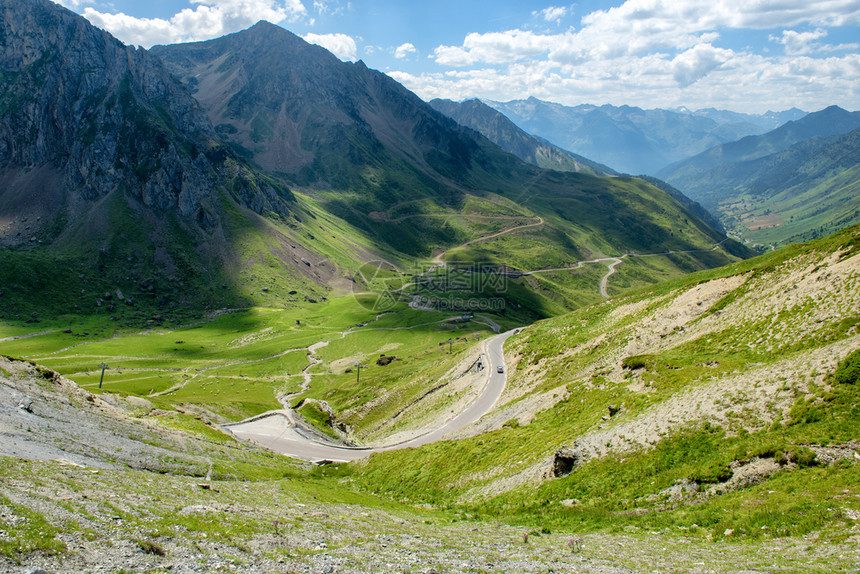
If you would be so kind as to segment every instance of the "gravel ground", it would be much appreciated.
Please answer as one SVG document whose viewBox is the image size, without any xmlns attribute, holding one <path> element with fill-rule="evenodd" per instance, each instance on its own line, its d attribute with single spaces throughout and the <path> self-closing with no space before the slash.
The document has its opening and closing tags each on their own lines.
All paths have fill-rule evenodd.
<svg viewBox="0 0 860 574">
<path fill-rule="evenodd" d="M 816 544 L 813 540 L 779 539 L 756 543 L 711 543 L 676 533 L 632 531 L 624 534 L 585 534 L 581 552 L 574 554 L 568 544 L 573 535 L 556 533 L 539 535 L 519 527 L 419 509 L 325 501 L 324 493 L 290 491 L 291 482 L 246 483 L 213 481 L 204 488 L 191 478 L 136 471 L 103 471 L 46 463 L 13 462 L 9 463 L 21 469 L 39 470 L 40 479 L 35 482 L 26 476 L 5 481 L 0 492 L 10 504 L 0 504 L 0 520 L 8 524 L 18 504 L 51 518 L 52 523 L 78 526 L 59 533 L 68 551 L 55 557 L 35 553 L 20 556 L 21 564 L 0 558 L 0 572 L 23 573 L 39 567 L 50 573 L 95 572 L 168 572 L 425 573 L 519 573 L 728 572 L 856 572 L 860 566 L 858 543 Z"/>
<path fill-rule="evenodd" d="M 225 456 L 199 439 L 130 417 L 134 405 L 120 399 L 94 397 L 71 382 L 26 362 L 0 359 L 0 573 L 159 572 L 424 573 L 494 573 L 755 572 L 860 571 L 860 531 L 842 544 L 828 544 L 814 539 L 779 539 L 760 542 L 714 543 L 680 531 L 648 532 L 633 530 L 620 534 L 584 534 L 581 553 L 573 553 L 568 543 L 579 536 L 568 533 L 538 533 L 465 515 L 407 506 L 352 492 L 347 486 L 319 480 L 289 479 L 254 482 L 203 478 L 208 456 Z M 62 543 L 62 550 L 53 554 L 26 548 L 24 532 Z"/>
</svg>

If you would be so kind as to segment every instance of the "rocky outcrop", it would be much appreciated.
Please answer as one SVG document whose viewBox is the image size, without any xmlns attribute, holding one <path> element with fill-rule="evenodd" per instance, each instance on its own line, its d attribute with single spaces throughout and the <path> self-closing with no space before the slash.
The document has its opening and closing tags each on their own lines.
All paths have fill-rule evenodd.
<svg viewBox="0 0 860 574">
<path fill-rule="evenodd" d="M 215 190 L 227 189 L 238 201 L 259 212 L 267 210 L 286 213 L 290 192 L 256 175 L 235 158 L 218 137 L 198 103 L 164 67 L 160 60 L 142 49 L 127 46 L 75 14 L 47 0 L 0 0 L 0 168 L 6 181 L 17 181 L 16 193 L 0 189 L 0 214 L 20 214 L 36 204 L 41 208 L 31 215 L 46 221 L 62 209 L 73 218 L 113 191 L 125 192 L 150 209 L 174 210 L 204 226 L 212 221 Z M 21 174 L 49 170 L 53 176 L 27 180 Z"/>
<path fill-rule="evenodd" d="M 552 476 L 559 477 L 565 476 L 571 473 L 577 465 L 582 464 L 587 458 L 581 449 L 575 446 L 565 446 L 559 449 L 555 454 L 553 458 L 552 469 Z"/>
</svg>

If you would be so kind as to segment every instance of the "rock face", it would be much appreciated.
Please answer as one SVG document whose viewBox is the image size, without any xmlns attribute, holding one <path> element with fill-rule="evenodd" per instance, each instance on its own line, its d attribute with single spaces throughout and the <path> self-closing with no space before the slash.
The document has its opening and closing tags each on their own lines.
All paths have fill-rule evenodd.
<svg viewBox="0 0 860 574">
<path fill-rule="evenodd" d="M 259 185 L 248 169 L 241 166 L 219 140 L 206 115 L 184 87 L 172 78 L 159 59 L 140 48 L 128 47 L 79 16 L 46 0 L 0 0 L 0 185 L 0 219 L 16 217 L 19 224 L 0 229 L 0 237 L 10 244 L 28 239 L 31 233 L 18 234 L 23 229 L 34 232 L 64 210 L 66 223 L 83 213 L 90 205 L 119 190 L 153 210 L 175 210 L 185 217 L 196 217 L 199 226 L 212 225 L 212 190 L 229 185 L 239 200 L 255 210 L 286 211 L 289 192 L 267 184 Z"/>
<path fill-rule="evenodd" d="M 552 472 L 553 476 L 560 477 L 570 474 L 575 467 L 585 461 L 585 454 L 577 447 L 564 446 L 556 452 L 553 459 Z"/>
<path fill-rule="evenodd" d="M 284 172 L 303 184 L 342 187 L 347 180 L 355 185 L 355 176 L 369 165 L 376 167 L 406 164 L 432 177 L 438 177 L 432 166 L 426 164 L 423 157 L 429 149 L 441 150 L 466 166 L 478 144 L 453 121 L 436 112 L 414 94 L 384 74 L 369 69 L 361 62 L 346 64 L 321 47 L 309 44 L 294 34 L 268 22 L 262 21 L 249 29 L 209 41 L 153 47 L 151 52 L 162 59 L 169 70 L 182 80 L 207 112 L 218 134 L 253 157 L 254 161 L 266 170 Z"/>
</svg>

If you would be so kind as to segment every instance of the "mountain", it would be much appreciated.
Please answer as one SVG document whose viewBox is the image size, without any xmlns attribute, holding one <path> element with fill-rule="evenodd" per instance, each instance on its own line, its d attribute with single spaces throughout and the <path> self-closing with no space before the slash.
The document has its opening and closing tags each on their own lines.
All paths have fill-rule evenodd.
<svg viewBox="0 0 860 574">
<path fill-rule="evenodd" d="M 747 136 L 739 140 L 720 145 L 666 167 L 659 172 L 658 177 L 685 191 L 696 194 L 694 190 L 700 179 L 701 172 L 718 165 L 757 159 L 783 150 L 801 141 L 815 137 L 842 134 L 860 127 L 860 112 L 849 112 L 837 106 L 831 106 L 820 111 L 811 113 L 796 121 L 791 121 L 775 129 L 760 135 Z"/>
<path fill-rule="evenodd" d="M 836 106 L 831 106 L 763 134 L 720 145 L 696 156 L 669 166 L 660 172 L 660 176 L 717 215 L 725 227 L 751 243 L 769 244 L 810 239 L 831 233 L 857 221 L 860 205 L 856 199 L 858 182 L 857 135 L 851 131 L 860 128 L 860 112 L 850 112 Z"/>
<path fill-rule="evenodd" d="M 672 111 L 711 119 L 722 125 L 736 125 L 751 124 L 763 131 L 770 131 L 790 121 L 796 121 L 808 114 L 797 108 L 793 108 L 779 112 L 768 111 L 763 114 L 750 114 L 712 108 L 707 108 L 690 111 L 683 107 Z"/>
<path fill-rule="evenodd" d="M 736 234 L 752 242 L 768 244 L 806 240 L 826 235 L 860 221 L 860 128 L 846 134 L 812 137 L 795 144 L 782 151 L 751 160 L 728 162 L 696 173 L 696 178 L 686 178 L 685 192 L 707 205 L 720 216 L 724 224 Z"/>
<path fill-rule="evenodd" d="M 192 316 L 200 310 L 261 305 L 283 307 L 350 291 L 356 283 L 355 269 L 370 260 L 386 260 L 405 270 L 436 255 L 467 263 L 530 271 L 610 254 L 674 252 L 628 282 L 628 287 L 731 261 L 747 254 L 662 191 L 640 180 L 549 171 L 524 163 L 480 135 L 436 111 L 392 79 L 359 63 L 350 64 L 278 27 L 262 22 L 245 31 L 211 41 L 145 50 L 126 47 L 79 16 L 46 0 L 2 1 L 3 44 L 0 48 L 0 163 L 4 185 L 0 197 L 0 232 L 4 244 L 17 247 L 0 252 L 0 313 L 22 320 L 34 313 L 106 315 L 126 324 Z M 505 310 L 521 320 L 555 313 L 598 296 L 589 286 L 585 300 L 574 276 L 562 276 L 550 287 L 535 289 L 548 279 L 523 281 L 515 303 Z"/>
<path fill-rule="evenodd" d="M 237 252 L 230 240 L 236 222 L 263 213 L 277 213 L 289 220 L 296 200 L 285 185 L 249 166 L 218 138 L 204 111 L 156 57 L 144 50 L 127 47 L 74 13 L 45 0 L 1 0 L 0 5 L 0 159 L 0 244 L 17 248 L 5 251 L 0 269 L 5 292 L 0 307 L 16 314 L 63 308 L 67 311 L 112 313 L 117 317 L 182 310 L 185 306 L 234 304 L 243 299 L 228 286 Z"/>
<path fill-rule="evenodd" d="M 710 226 L 723 232 L 725 231 L 723 225 L 718 218 L 713 215 L 700 204 L 690 199 L 680 191 L 666 182 L 654 177 L 646 176 L 640 176 L 641 179 L 664 191 L 684 206 L 688 210 Z"/>
<path fill-rule="evenodd" d="M 154 57 L 144 50 L 129 48 L 76 15 L 44 0 L 4 1 L 0 4 L 0 32 L 3 38 L 0 62 L 3 72 L 0 88 L 0 167 L 2 174 L 0 217 L 18 219 L 3 230 L 3 243 L 21 243 L 34 237 L 52 239 L 42 233 L 67 231 L 56 219 L 78 220 L 111 194 L 120 193 L 146 207 L 205 220 L 215 200 L 211 189 L 251 178 L 247 169 L 227 174 L 228 149 L 220 143 L 200 106 Z M 291 196 L 288 191 L 265 184 L 260 187 L 238 184 L 234 190 L 245 205 L 288 213 Z M 29 233 L 18 234 L 23 217 L 29 218 Z"/>
<path fill-rule="evenodd" d="M 644 110 L 638 107 L 581 105 L 574 107 L 529 98 L 507 102 L 484 101 L 488 105 L 512 120 L 515 124 L 527 132 L 544 138 L 562 148 L 607 165 L 621 172 L 654 175 L 663 167 L 722 143 L 735 140 L 746 135 L 763 132 L 767 129 L 735 117 L 727 122 L 714 114 L 699 115 L 660 109 Z"/>
<path fill-rule="evenodd" d="M 472 128 L 506 151 L 515 155 L 522 160 L 542 168 L 585 173 L 596 175 L 618 175 L 615 171 L 608 167 L 562 149 L 541 138 L 528 134 L 519 128 L 505 116 L 477 99 L 457 103 L 450 100 L 435 99 L 429 102 L 432 107 L 466 127 Z"/>
<path fill-rule="evenodd" d="M 664 192 L 639 180 L 547 171 L 518 160 L 478 133 L 458 125 L 384 74 L 368 69 L 362 62 L 346 63 L 277 26 L 262 22 L 247 30 L 207 42 L 154 47 L 152 51 L 193 92 L 220 134 L 238 153 L 289 182 L 294 189 L 375 242 L 393 261 L 406 262 L 415 257 L 430 257 L 432 252 L 475 243 L 482 235 L 505 236 L 450 253 L 467 261 L 482 261 L 518 269 L 535 269 L 601 253 L 662 250 L 695 251 L 722 240 L 719 235 Z M 543 223 L 509 235 L 504 228 L 519 228 L 539 217 Z"/>
</svg>

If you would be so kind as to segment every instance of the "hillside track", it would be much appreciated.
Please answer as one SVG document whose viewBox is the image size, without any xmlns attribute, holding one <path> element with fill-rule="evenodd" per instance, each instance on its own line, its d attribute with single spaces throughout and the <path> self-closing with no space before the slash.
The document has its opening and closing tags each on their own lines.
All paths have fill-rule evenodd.
<svg viewBox="0 0 860 574">
<path fill-rule="evenodd" d="M 321 442 L 299 424 L 290 409 L 275 410 L 238 423 L 225 425 L 221 427 L 238 438 L 256 442 L 280 454 L 312 462 L 346 462 L 363 458 L 375 453 L 417 447 L 443 440 L 445 436 L 472 424 L 492 410 L 504 390 L 507 380 L 503 349 L 504 342 L 513 334 L 513 330 L 495 336 L 482 343 L 488 363 L 484 371 L 483 388 L 477 398 L 463 410 L 436 428 L 405 441 L 374 447 L 353 447 Z M 503 372 L 497 372 L 500 365 Z"/>
</svg>

